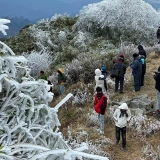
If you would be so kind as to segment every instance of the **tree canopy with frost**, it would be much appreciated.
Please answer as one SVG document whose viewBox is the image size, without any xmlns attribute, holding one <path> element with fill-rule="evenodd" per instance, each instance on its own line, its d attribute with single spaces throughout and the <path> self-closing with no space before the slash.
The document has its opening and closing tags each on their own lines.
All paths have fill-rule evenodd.
<svg viewBox="0 0 160 160">
<path fill-rule="evenodd" d="M 88 29 L 88 30 L 93 27 L 93 25 L 97 24 L 102 28 L 108 27 L 113 28 L 117 28 L 123 30 L 127 29 L 132 30 L 138 30 L 144 32 L 144 33 L 157 30 L 157 28 L 160 24 L 160 16 L 159 12 L 155 10 L 152 6 L 143 0 L 104 0 L 98 3 L 89 4 L 88 6 L 84 6 L 80 12 L 78 20 L 75 26 L 76 26 L 80 29 Z"/>
<path fill-rule="evenodd" d="M 16 56 L 14 52 L 5 44 L 2 42 L 0 42 L 0 123 L 1 121 L 0 130 L 0 159 L 7 160 L 24 160 L 28 159 L 33 160 L 76 160 L 77 158 L 82 160 L 84 157 L 92 159 L 107 160 L 109 158 L 96 155 L 89 154 L 82 151 L 89 149 L 88 148 L 87 143 L 82 143 L 79 148 L 72 149 L 67 142 L 63 138 L 62 134 L 59 130 L 60 122 L 57 115 L 58 109 L 73 95 L 70 93 L 58 104 L 53 108 L 49 108 L 48 103 L 53 99 L 53 93 L 48 91 L 50 87 L 45 80 L 40 79 L 36 81 L 33 77 L 30 76 L 30 69 L 26 66 L 27 62 L 26 58 L 22 56 Z M 9 28 L 4 25 L 4 24 L 10 21 L 8 20 L 0 19 L 0 31 L 6 35 L 5 29 Z"/>
</svg>

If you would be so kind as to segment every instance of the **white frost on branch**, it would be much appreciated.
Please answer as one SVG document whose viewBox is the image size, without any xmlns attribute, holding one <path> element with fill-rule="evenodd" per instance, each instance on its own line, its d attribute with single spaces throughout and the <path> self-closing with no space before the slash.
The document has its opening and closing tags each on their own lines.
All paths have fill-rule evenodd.
<svg viewBox="0 0 160 160">
<path fill-rule="evenodd" d="M 10 28 L 5 24 L 11 23 L 10 22 L 10 20 L 6 19 L 0 19 L 0 30 L 4 35 L 8 35 L 7 34 L 5 30 Z"/>
<path fill-rule="evenodd" d="M 21 159 L 42 160 L 73 160 L 77 159 L 89 158 L 103 160 L 108 160 L 108 158 L 83 152 L 84 150 L 88 149 L 87 143 L 83 143 L 80 147 L 73 149 L 69 146 L 63 138 L 61 132 L 58 132 L 58 127 L 61 125 L 57 114 L 58 110 L 73 94 L 68 94 L 55 108 L 51 108 L 47 105 L 51 100 L 51 96 L 53 99 L 53 93 L 48 92 L 48 85 L 46 80 L 40 80 L 36 81 L 29 73 L 30 71 L 27 65 L 27 60 L 22 56 L 16 56 L 13 51 L 9 52 L 11 54 L 6 54 L 4 47 L 8 48 L 3 43 L 1 51 L 3 54 L 0 58 L 0 113 L 0 123 L 1 121 L 0 130 L 0 159 L 11 160 Z"/>
</svg>

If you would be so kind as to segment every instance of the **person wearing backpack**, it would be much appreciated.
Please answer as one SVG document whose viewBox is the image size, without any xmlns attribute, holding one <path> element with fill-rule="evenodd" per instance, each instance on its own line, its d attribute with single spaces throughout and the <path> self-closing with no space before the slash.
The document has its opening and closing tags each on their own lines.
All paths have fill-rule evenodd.
<svg viewBox="0 0 160 160">
<path fill-rule="evenodd" d="M 61 95 L 64 95 L 65 91 L 65 83 L 67 79 L 67 78 L 63 72 L 63 71 L 60 67 L 57 72 L 58 72 L 58 84 L 60 84 L 60 89 Z"/>
<path fill-rule="evenodd" d="M 94 108 L 95 110 L 98 114 L 98 120 L 100 125 L 100 129 L 98 130 L 100 134 L 104 134 L 104 116 L 106 111 L 107 105 L 108 107 L 107 97 L 103 94 L 102 90 L 103 89 L 99 86 L 96 87 L 96 92 L 97 92 L 94 98 Z"/>
<path fill-rule="evenodd" d="M 139 55 L 139 59 L 141 64 L 142 64 L 142 68 L 141 81 L 141 87 L 145 86 L 144 85 L 144 76 L 146 72 L 146 66 L 145 57 L 143 55 Z"/>
<path fill-rule="evenodd" d="M 108 88 L 107 85 L 107 79 L 106 79 L 108 74 L 107 69 L 107 67 L 106 66 L 102 66 L 101 69 L 102 75 L 104 75 L 104 79 L 103 77 L 104 81 L 104 86 L 107 93 Z"/>
<path fill-rule="evenodd" d="M 126 72 L 126 67 L 124 63 L 122 61 L 124 60 L 120 57 L 119 56 L 117 63 L 114 64 L 113 71 L 116 70 L 118 71 L 118 75 L 114 77 L 115 79 L 115 92 L 118 92 L 119 84 L 120 82 L 120 93 L 123 93 L 124 80 L 124 76 Z"/>
<path fill-rule="evenodd" d="M 138 55 L 143 55 L 145 58 L 146 60 L 146 52 L 143 47 L 142 45 L 138 45 L 138 52 L 139 50 Z"/>
<path fill-rule="evenodd" d="M 107 93 L 104 82 L 104 76 L 101 71 L 100 69 L 96 69 L 95 72 L 95 80 L 96 84 L 94 90 L 96 93 L 96 87 L 99 86 L 102 88 L 102 92 L 106 95 L 107 95 Z"/>
<path fill-rule="evenodd" d="M 139 54 L 135 53 L 133 55 L 134 60 L 130 65 L 130 66 L 132 69 L 132 74 L 134 78 L 134 91 L 136 92 L 140 90 L 141 86 L 141 79 L 142 69 L 142 65 L 139 60 L 138 55 Z"/>
<path fill-rule="evenodd" d="M 122 103 L 115 111 L 113 115 L 114 121 L 115 121 L 116 131 L 115 130 L 116 134 L 116 145 L 118 145 L 120 140 L 120 134 L 121 132 L 122 142 L 122 150 L 125 151 L 126 151 L 126 127 L 128 122 L 130 121 L 131 117 L 131 113 L 126 103 Z"/>
</svg>

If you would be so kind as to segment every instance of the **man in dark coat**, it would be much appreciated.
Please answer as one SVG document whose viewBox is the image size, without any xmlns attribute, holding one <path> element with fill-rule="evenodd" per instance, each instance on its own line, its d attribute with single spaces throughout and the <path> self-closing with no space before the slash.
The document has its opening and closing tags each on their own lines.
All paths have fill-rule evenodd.
<svg viewBox="0 0 160 160">
<path fill-rule="evenodd" d="M 160 67 L 159 65 L 158 72 L 155 72 L 153 78 L 154 76 L 154 79 L 156 83 L 155 84 L 155 88 L 157 91 L 157 113 L 160 113 Z"/>
<path fill-rule="evenodd" d="M 138 47 L 139 53 L 138 51 L 138 55 L 143 55 L 145 58 L 146 60 L 146 52 L 143 47 L 144 46 L 140 45 Z"/>
<path fill-rule="evenodd" d="M 157 33 L 158 44 L 160 43 L 160 26 L 157 30 L 157 32 L 156 35 Z"/>
<path fill-rule="evenodd" d="M 132 74 L 134 78 L 134 86 L 135 92 L 139 91 L 141 86 L 141 79 L 142 69 L 142 65 L 139 60 L 138 58 L 138 54 L 136 53 L 133 54 L 134 59 L 133 63 L 130 64 L 130 66 L 132 69 Z"/>
<path fill-rule="evenodd" d="M 120 93 L 123 93 L 124 80 L 124 76 L 126 72 L 126 67 L 124 63 L 122 61 L 124 60 L 120 57 L 119 56 L 117 63 L 114 64 L 114 66 L 113 71 L 114 69 L 119 70 L 119 74 L 116 78 L 115 76 L 115 92 L 118 92 L 119 82 L 120 84 Z"/>
</svg>

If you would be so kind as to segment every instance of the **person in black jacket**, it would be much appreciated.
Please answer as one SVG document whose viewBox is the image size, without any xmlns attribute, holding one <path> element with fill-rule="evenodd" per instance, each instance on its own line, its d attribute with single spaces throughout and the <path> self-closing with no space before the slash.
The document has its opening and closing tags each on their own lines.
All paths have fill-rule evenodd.
<svg viewBox="0 0 160 160">
<path fill-rule="evenodd" d="M 141 78 L 141 87 L 145 86 L 144 85 L 144 76 L 146 72 L 146 63 L 145 58 L 142 54 L 141 56 L 140 54 L 139 59 L 142 65 L 142 69 Z"/>
<path fill-rule="evenodd" d="M 118 92 L 119 82 L 120 84 L 120 93 L 123 93 L 124 80 L 124 76 L 126 72 L 126 67 L 124 63 L 122 61 L 124 60 L 120 57 L 119 56 L 117 63 L 114 64 L 114 66 L 113 71 L 115 69 L 119 70 L 119 74 L 116 78 L 115 76 L 115 92 Z"/>
<path fill-rule="evenodd" d="M 158 72 L 155 72 L 153 78 L 154 76 L 154 79 L 156 83 L 155 84 L 155 88 L 157 91 L 157 113 L 160 113 L 160 67 L 159 65 Z"/>
<path fill-rule="evenodd" d="M 139 53 L 138 51 L 138 55 L 143 55 L 145 58 L 146 60 L 146 52 L 143 47 L 144 46 L 140 45 L 138 47 Z"/>
<path fill-rule="evenodd" d="M 158 44 L 160 43 L 160 26 L 157 30 L 157 34 Z"/>
</svg>

